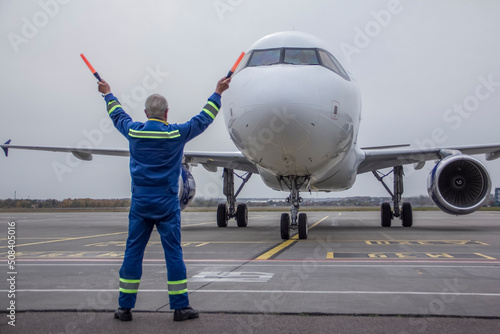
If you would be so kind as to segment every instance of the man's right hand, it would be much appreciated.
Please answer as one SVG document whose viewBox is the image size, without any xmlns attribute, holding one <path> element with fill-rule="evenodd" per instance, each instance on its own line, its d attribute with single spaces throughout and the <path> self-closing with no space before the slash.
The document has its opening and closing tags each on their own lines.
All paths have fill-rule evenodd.
<svg viewBox="0 0 500 334">
<path fill-rule="evenodd" d="M 103 80 L 98 82 L 98 91 L 105 95 L 111 92 L 111 89 L 109 85 L 106 81 Z"/>
<path fill-rule="evenodd" d="M 224 77 L 218 81 L 217 86 L 215 92 L 219 94 L 220 95 L 222 95 L 223 92 L 229 88 L 229 84 L 231 80 L 231 78 L 228 78 Z"/>
</svg>

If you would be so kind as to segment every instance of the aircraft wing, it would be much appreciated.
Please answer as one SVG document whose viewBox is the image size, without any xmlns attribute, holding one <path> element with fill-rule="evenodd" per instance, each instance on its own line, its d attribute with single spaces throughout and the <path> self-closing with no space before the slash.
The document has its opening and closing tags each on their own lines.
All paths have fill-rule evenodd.
<svg viewBox="0 0 500 334">
<path fill-rule="evenodd" d="M 242 153 L 238 152 L 185 152 L 185 162 L 191 164 L 201 164 L 208 170 L 214 172 L 218 166 L 219 167 L 234 169 L 248 172 L 258 174 L 258 171 L 255 165 L 250 162 Z"/>
<path fill-rule="evenodd" d="M 94 154 L 97 155 L 122 156 L 129 156 L 129 153 L 128 149 L 116 149 L 96 148 L 74 147 L 60 147 L 42 146 L 20 145 L 11 145 L 9 140 L 4 144 L 0 146 L 4 151 L 7 157 L 10 149 L 36 150 L 37 151 L 64 152 L 71 153 L 79 159 L 87 161 L 91 161 Z"/>
<path fill-rule="evenodd" d="M 486 160 L 493 160 L 500 157 L 500 144 L 490 144 L 488 145 L 466 146 L 435 148 L 395 149 L 364 149 L 365 158 L 361 163 L 358 169 L 358 174 L 396 166 L 411 164 L 421 164 L 430 160 L 439 160 L 443 158 L 447 152 L 459 151 L 463 154 L 471 155 L 480 154 L 485 154 Z M 420 165 L 420 169 L 424 166 Z"/>
<path fill-rule="evenodd" d="M 244 155 L 239 152 L 185 152 L 184 157 L 184 162 L 195 165 L 200 164 L 210 171 L 215 171 L 217 167 L 236 169 L 257 174 L 258 170 Z M 10 149 L 17 149 L 43 151 L 72 153 L 76 157 L 81 160 L 90 161 L 93 159 L 93 155 L 119 156 L 128 157 L 130 154 L 128 149 L 87 148 L 69 147 L 36 146 L 22 145 L 11 145 L 10 140 L 0 146 L 7 156 Z"/>
</svg>

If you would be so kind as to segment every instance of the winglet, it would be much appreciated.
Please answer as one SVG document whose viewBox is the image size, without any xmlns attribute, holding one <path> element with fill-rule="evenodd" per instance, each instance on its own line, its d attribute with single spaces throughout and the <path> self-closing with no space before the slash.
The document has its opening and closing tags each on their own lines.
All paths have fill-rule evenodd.
<svg viewBox="0 0 500 334">
<path fill-rule="evenodd" d="M 8 147 L 4 147 L 2 144 L 2 148 L 4 152 L 6 157 L 8 157 Z M 10 138 L 8 141 L 3 144 L 5 145 L 9 145 L 11 141 Z"/>
</svg>

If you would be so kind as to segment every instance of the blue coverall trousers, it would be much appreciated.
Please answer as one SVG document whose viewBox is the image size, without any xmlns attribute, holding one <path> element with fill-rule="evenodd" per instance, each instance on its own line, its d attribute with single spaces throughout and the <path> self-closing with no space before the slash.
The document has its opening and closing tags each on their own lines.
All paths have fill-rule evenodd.
<svg viewBox="0 0 500 334">
<path fill-rule="evenodd" d="M 171 309 L 186 308 L 189 304 L 187 289 L 187 279 L 181 244 L 180 223 L 181 225 L 179 199 L 175 189 L 170 189 L 150 187 L 132 187 L 132 201 L 129 216 L 129 231 L 123 263 L 119 273 L 120 277 L 120 288 L 119 305 L 123 308 L 135 308 L 137 292 L 142 274 L 142 265 L 145 249 L 155 224 L 160 235 L 166 262 L 170 305 Z"/>
</svg>

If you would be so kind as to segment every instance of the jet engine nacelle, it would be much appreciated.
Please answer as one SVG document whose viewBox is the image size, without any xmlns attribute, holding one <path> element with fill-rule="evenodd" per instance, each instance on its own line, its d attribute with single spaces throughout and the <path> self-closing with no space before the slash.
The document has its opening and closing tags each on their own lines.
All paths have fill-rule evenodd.
<svg viewBox="0 0 500 334">
<path fill-rule="evenodd" d="M 462 215 L 471 213 L 477 210 L 483 204 L 490 192 L 491 188 L 491 183 L 488 171 L 484 165 L 477 159 L 467 155 L 460 154 L 456 154 L 444 158 L 436 164 L 428 178 L 428 189 L 429 195 L 440 210 L 450 214 Z"/>
<path fill-rule="evenodd" d="M 187 168 L 183 164 L 181 171 L 179 179 L 179 191 L 178 195 L 180 203 L 181 210 L 184 210 L 192 201 L 195 195 L 196 191 L 196 186 L 195 181 L 193 176 Z"/>
</svg>

